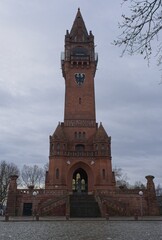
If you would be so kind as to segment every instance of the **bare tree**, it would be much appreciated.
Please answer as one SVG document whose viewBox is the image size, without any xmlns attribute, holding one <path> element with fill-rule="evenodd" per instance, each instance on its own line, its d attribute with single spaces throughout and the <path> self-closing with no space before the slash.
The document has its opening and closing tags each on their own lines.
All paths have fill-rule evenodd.
<svg viewBox="0 0 162 240">
<path fill-rule="evenodd" d="M 32 166 L 30 166 L 24 165 L 21 172 L 21 176 L 23 183 L 27 186 L 31 186 L 38 187 L 40 188 L 42 183 L 43 183 L 45 177 L 44 170 L 44 169 L 36 165 Z"/>
<path fill-rule="evenodd" d="M 148 63 L 153 52 L 155 52 L 157 59 L 157 64 L 160 66 L 162 63 L 162 42 L 159 36 L 160 32 L 162 29 L 162 0 L 121 0 L 125 3 L 129 3 L 130 12 L 130 16 L 123 14 L 122 17 L 123 21 L 119 24 L 119 28 L 121 28 L 122 32 L 118 39 L 114 41 L 115 45 L 124 47 L 122 55 L 126 52 L 132 55 L 136 53 L 144 55 L 144 59 L 147 59 Z M 155 40 L 157 40 L 157 48 L 153 50 L 152 43 Z"/>
<path fill-rule="evenodd" d="M 159 183 L 156 188 L 156 195 L 158 196 L 162 196 L 162 187 Z"/>
<path fill-rule="evenodd" d="M 117 186 L 128 187 L 129 187 L 128 179 L 127 174 L 123 173 L 123 172 L 122 168 L 115 167 L 113 170 L 113 173 L 114 171 Z"/>
<path fill-rule="evenodd" d="M 147 187 L 140 181 L 136 181 L 134 185 L 131 187 L 134 189 L 145 189 Z"/>
<path fill-rule="evenodd" d="M 44 169 L 45 173 L 49 170 L 49 163 L 48 162 L 44 165 Z"/>
<path fill-rule="evenodd" d="M 18 175 L 19 177 L 19 170 L 17 166 L 13 163 L 8 163 L 5 161 L 1 161 L 0 164 L 0 204 L 1 202 L 2 206 L 5 201 L 7 196 L 8 188 L 10 180 L 11 175 Z"/>
</svg>

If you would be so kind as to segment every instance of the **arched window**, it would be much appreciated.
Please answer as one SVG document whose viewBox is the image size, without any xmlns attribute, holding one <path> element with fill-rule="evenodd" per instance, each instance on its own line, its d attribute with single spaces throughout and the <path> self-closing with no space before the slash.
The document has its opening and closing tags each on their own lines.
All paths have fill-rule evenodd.
<svg viewBox="0 0 162 240">
<path fill-rule="evenodd" d="M 60 144 L 58 142 L 56 147 L 57 151 L 57 155 L 61 154 L 60 153 Z"/>
<path fill-rule="evenodd" d="M 82 144 L 78 144 L 75 146 L 75 150 L 81 152 L 85 150 L 85 146 Z"/>
<path fill-rule="evenodd" d="M 55 152 L 54 151 L 54 144 L 52 142 L 51 147 L 51 153 Z"/>
<path fill-rule="evenodd" d="M 76 181 L 78 181 L 81 177 L 80 178 L 80 173 L 77 173 L 76 177 Z"/>
<path fill-rule="evenodd" d="M 81 139 L 81 132 L 79 132 L 79 139 Z"/>
<path fill-rule="evenodd" d="M 85 179 L 82 179 L 81 182 L 81 190 L 84 191 L 85 191 Z"/>
<path fill-rule="evenodd" d="M 84 133 L 83 131 L 83 137 L 85 140 L 86 135 L 85 131 Z"/>
<path fill-rule="evenodd" d="M 101 149 L 104 150 L 105 150 L 105 148 L 104 144 L 102 144 Z"/>
<path fill-rule="evenodd" d="M 74 191 L 76 188 L 76 180 L 74 178 L 72 181 L 72 190 Z"/>
<path fill-rule="evenodd" d="M 72 187 L 73 191 L 80 193 L 81 192 L 86 192 L 88 189 L 88 178 L 87 174 L 83 169 L 79 168 L 78 170 L 77 168 L 73 174 Z"/>
<path fill-rule="evenodd" d="M 60 145 L 61 144 L 57 143 L 57 148 L 58 152 L 60 149 Z"/>
<path fill-rule="evenodd" d="M 102 178 L 105 179 L 105 169 L 102 169 Z"/>
<path fill-rule="evenodd" d="M 56 179 L 59 179 L 59 169 L 57 167 L 56 172 Z"/>
<path fill-rule="evenodd" d="M 75 132 L 75 135 L 74 133 L 75 136 L 75 140 L 77 137 L 77 132 Z"/>
</svg>

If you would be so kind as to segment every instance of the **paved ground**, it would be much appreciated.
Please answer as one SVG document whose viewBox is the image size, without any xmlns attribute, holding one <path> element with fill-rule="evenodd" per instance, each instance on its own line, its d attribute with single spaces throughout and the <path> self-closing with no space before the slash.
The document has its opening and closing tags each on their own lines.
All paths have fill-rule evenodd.
<svg viewBox="0 0 162 240">
<path fill-rule="evenodd" d="M 67 221 L 63 218 L 44 218 L 39 221 L 34 221 L 30 218 L 26 218 L 22 219 L 18 218 L 10 219 L 13 221 L 5 222 L 1 217 L 0 226 L 0 240 L 162 240 L 162 218 L 147 219 L 143 219 L 142 221 L 134 221 L 133 218 L 125 219 L 127 218 L 114 218 L 107 221 L 103 219 L 71 219 Z"/>
</svg>

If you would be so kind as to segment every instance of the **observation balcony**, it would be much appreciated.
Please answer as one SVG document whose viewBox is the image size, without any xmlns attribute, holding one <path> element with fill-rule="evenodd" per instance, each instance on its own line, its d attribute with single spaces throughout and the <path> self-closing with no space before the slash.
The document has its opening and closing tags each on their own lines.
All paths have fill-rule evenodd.
<svg viewBox="0 0 162 240">
<path fill-rule="evenodd" d="M 108 150 L 104 150 L 100 151 L 53 151 L 55 152 L 51 153 L 51 156 L 61 156 L 76 157 L 90 157 L 105 156 L 110 156 L 110 154 Z"/>
</svg>

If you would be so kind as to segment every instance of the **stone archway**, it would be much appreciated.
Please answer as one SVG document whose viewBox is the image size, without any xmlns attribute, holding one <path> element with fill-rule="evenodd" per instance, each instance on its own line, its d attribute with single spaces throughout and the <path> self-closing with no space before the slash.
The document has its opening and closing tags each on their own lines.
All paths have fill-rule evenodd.
<svg viewBox="0 0 162 240">
<path fill-rule="evenodd" d="M 82 185 L 82 191 L 80 192 L 89 192 L 87 193 L 93 192 L 94 188 L 94 177 L 93 172 L 90 166 L 87 164 L 83 162 L 79 161 L 71 166 L 67 174 L 67 184 L 69 192 L 76 192 L 77 188 L 76 187 L 76 178 L 80 179 L 78 178 L 80 177 L 82 181 L 83 178 Z M 78 174 L 79 172 L 80 176 L 76 174 Z M 75 181 L 72 180 L 74 179 Z"/>
<path fill-rule="evenodd" d="M 85 170 L 81 168 L 79 168 L 75 170 L 73 174 L 72 184 L 72 188 L 73 192 L 79 194 L 88 192 L 88 176 Z"/>
</svg>

